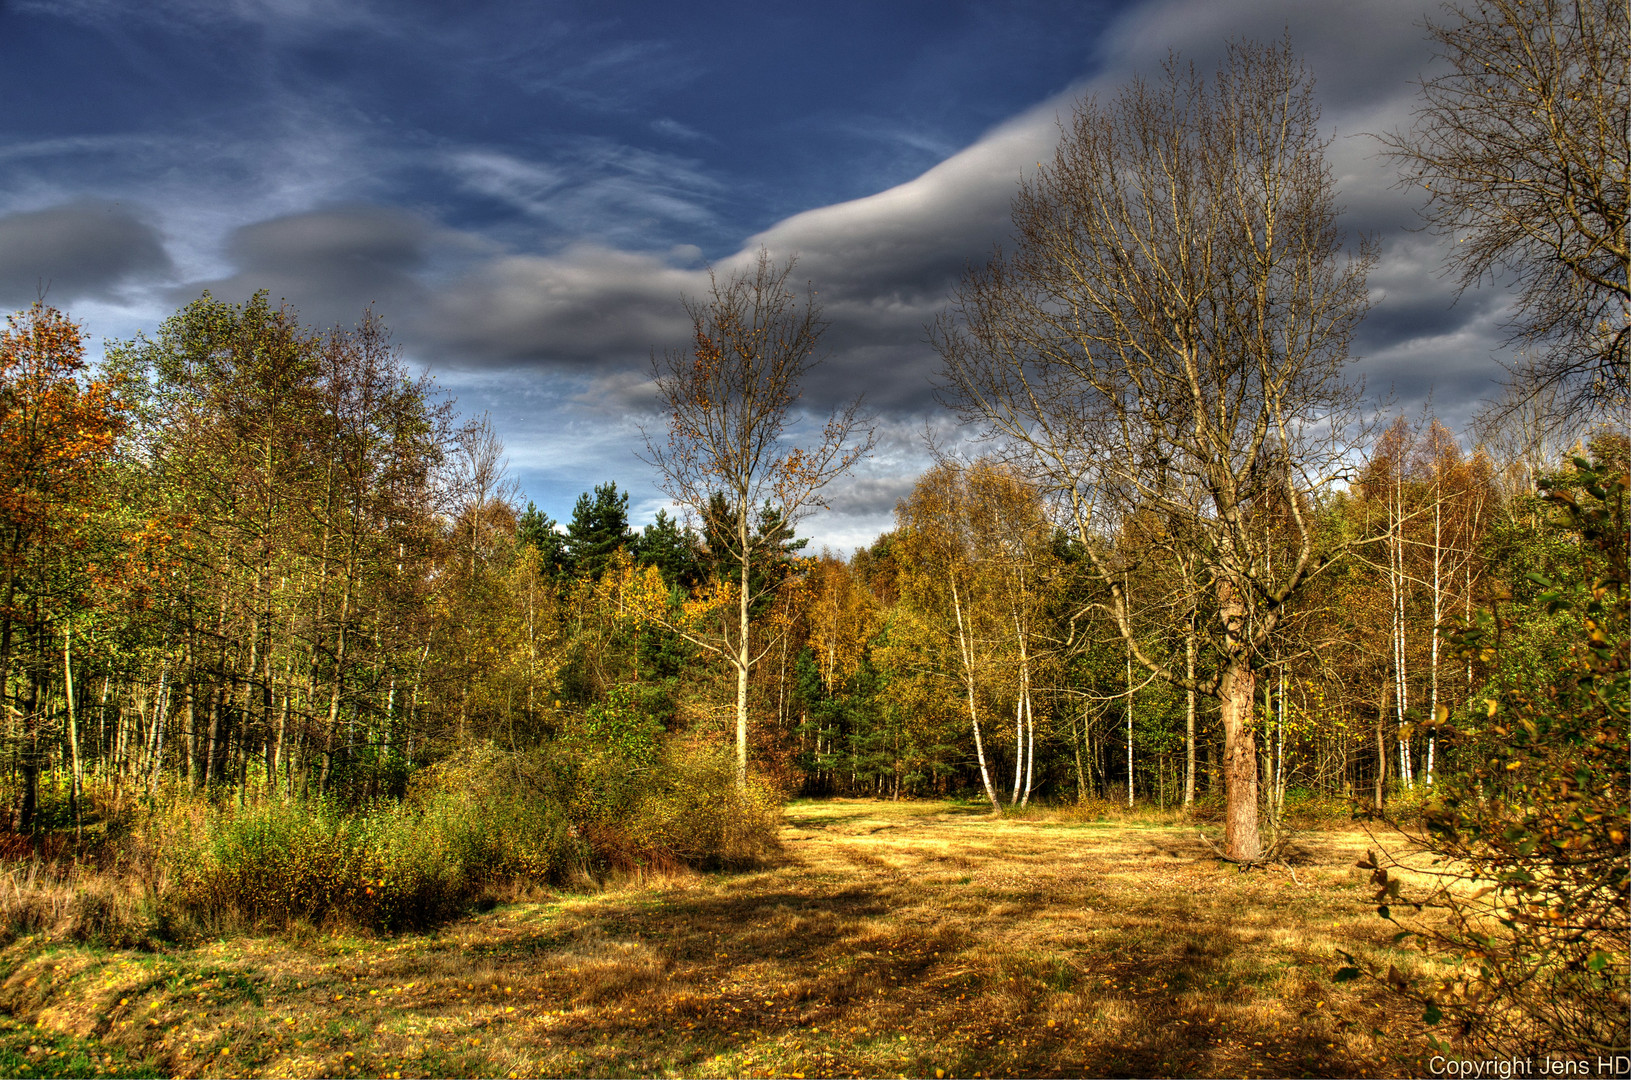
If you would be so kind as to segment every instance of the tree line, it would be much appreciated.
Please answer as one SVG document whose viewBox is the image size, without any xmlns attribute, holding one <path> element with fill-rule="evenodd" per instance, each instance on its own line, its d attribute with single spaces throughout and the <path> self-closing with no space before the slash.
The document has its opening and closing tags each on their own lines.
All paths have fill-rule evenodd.
<svg viewBox="0 0 1631 1080">
<path fill-rule="evenodd" d="M 1559 426 L 1545 406 L 1622 400 L 1623 198 L 1559 209 L 1556 224 L 1601 234 L 1590 256 L 1560 262 L 1572 290 L 1590 292 L 1588 326 L 1552 317 L 1521 332 L 1557 344 L 1556 363 L 1491 412 L 1473 448 L 1429 416 L 1379 427 L 1344 376 L 1375 252 L 1344 241 L 1310 73 L 1285 43 L 1234 45 L 1212 79 L 1176 62 L 1105 103 L 1083 102 L 1014 201 L 1014 246 L 967 274 L 934 332 L 945 401 L 989 444 L 985 458 L 939 461 L 898 509 L 896 529 L 852 557 L 799 558 L 798 524 L 872 444 L 857 401 L 799 446 L 795 406 L 826 323 L 769 255 L 688 303 L 693 341 L 652 364 L 668 432 L 651 436 L 646 457 L 683 513 L 634 531 L 615 483 L 584 493 L 564 527 L 516 499 L 490 422 L 456 422 L 451 401 L 409 370 L 378 319 L 321 331 L 259 295 L 241 306 L 202 296 L 149 335 L 111 345 L 93 373 L 72 319 L 42 304 L 11 317 L 3 342 L 6 576 L 0 608 L 0 684 L 17 828 L 40 824 L 42 776 L 63 787 L 62 813 L 79 822 L 87 774 L 151 792 L 161 786 L 363 799 L 400 792 L 413 770 L 472 740 L 548 741 L 593 709 L 630 710 L 680 732 L 733 728 L 739 783 L 753 761 L 789 791 L 977 792 L 994 808 L 1044 797 L 1222 798 L 1229 856 L 1258 858 L 1260 805 L 1276 815 L 1291 792 L 1411 792 L 1454 765 L 1432 725 L 1470 702 L 1513 655 L 1451 657 L 1442 632 L 1498 601 L 1521 600 L 1534 565 L 1568 568 L 1574 548 L 1530 502 L 1535 483 L 1568 468 L 1543 437 Z M 1495 224 L 1477 266 L 1523 257 L 1533 239 Z M 1575 21 L 1587 62 L 1618 42 L 1610 22 Z M 1394 139 L 1393 152 L 1425 169 L 1432 142 L 1419 132 Z M 1612 424 L 1593 448 L 1610 469 L 1625 455 Z M 1539 628 L 1523 655 L 1540 677 L 1550 656 Z M 1477 60 L 1465 26 L 1440 38 Z M 1428 94 L 1434 122 L 1454 80 Z"/>
<path fill-rule="evenodd" d="M 62 775 L 71 816 L 87 772 L 151 791 L 156 785 L 362 797 L 389 793 L 460 739 L 547 740 L 576 712 L 622 700 L 679 731 L 734 721 L 734 666 L 716 664 L 698 640 L 740 611 L 720 590 L 739 579 L 741 522 L 717 494 L 700 529 L 662 513 L 641 531 L 630 526 L 628 495 L 608 481 L 581 495 L 564 526 L 515 501 L 496 436 L 484 420 L 461 425 L 427 379 L 410 377 L 379 322 L 317 333 L 261 296 L 237 306 L 203 296 L 147 337 L 116 345 L 91 378 L 75 325 L 43 304 L 11 318 L 5 337 L 8 544 L 0 632 L 15 827 L 36 826 L 41 775 Z M 1043 481 L 1000 456 L 937 463 L 898 507 L 896 527 L 850 557 L 811 555 L 772 505 L 744 523 L 761 551 L 749 604 L 751 758 L 792 791 L 910 796 L 975 790 L 995 807 L 1041 797 L 1143 800 L 1183 807 L 1220 789 L 1226 742 L 1222 704 L 1207 680 L 1228 669 L 1231 642 L 1193 534 L 1144 505 L 1105 535 L 1066 529 Z M 1266 568 L 1353 546 L 1283 608 L 1254 650 L 1260 674 L 1244 710 L 1272 806 L 1311 791 L 1382 799 L 1432 782 L 1447 763 L 1427 718 L 1472 707 L 1493 677 L 1490 660 L 1452 656 L 1438 630 L 1505 597 L 1521 611 L 1538 594 L 1526 574 L 1577 570 L 1581 554 L 1525 490 L 1532 463 L 1467 449 L 1441 422 L 1398 418 L 1367 445 L 1354 482 L 1255 526 Z M 1538 612 L 1519 620 L 1514 655 L 1543 671 L 1554 627 Z M 1595 443 L 1598 457 L 1624 457 L 1623 439 Z"/>
</svg>

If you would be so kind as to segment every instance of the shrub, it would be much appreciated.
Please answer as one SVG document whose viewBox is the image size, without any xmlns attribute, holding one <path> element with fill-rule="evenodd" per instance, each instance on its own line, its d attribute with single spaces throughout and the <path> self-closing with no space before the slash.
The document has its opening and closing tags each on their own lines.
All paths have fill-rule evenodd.
<svg viewBox="0 0 1631 1080">
<path fill-rule="evenodd" d="M 555 742 L 524 752 L 472 745 L 412 778 L 405 798 L 349 808 L 331 800 L 262 799 L 243 806 L 171 790 L 121 811 L 118 838 L 103 840 L 91 862 L 87 851 L 44 860 L 34 848 L 0 883 L 0 922 L 13 934 L 41 931 L 134 945 L 149 937 L 342 924 L 387 931 L 429 926 L 486 899 L 525 889 L 589 880 L 596 871 L 682 864 L 704 867 L 744 866 L 775 848 L 780 802 L 761 780 L 738 789 L 731 760 L 723 751 L 659 739 L 660 731 L 625 697 L 615 696 Z"/>
<path fill-rule="evenodd" d="M 722 748 L 675 742 L 670 744 L 650 791 L 635 805 L 626 831 L 643 848 L 698 867 L 730 867 L 750 865 L 776 849 L 781 799 L 762 778 L 752 777 L 744 788 L 737 785 L 734 759 Z"/>
</svg>

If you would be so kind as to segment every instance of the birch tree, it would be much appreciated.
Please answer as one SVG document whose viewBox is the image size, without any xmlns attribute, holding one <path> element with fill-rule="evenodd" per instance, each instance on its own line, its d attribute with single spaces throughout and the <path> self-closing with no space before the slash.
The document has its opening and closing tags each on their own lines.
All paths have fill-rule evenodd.
<svg viewBox="0 0 1631 1080">
<path fill-rule="evenodd" d="M 1258 859 L 1257 771 L 1252 719 L 1261 648 L 1296 595 L 1329 559 L 1310 514 L 1312 501 L 1341 473 L 1352 442 L 1354 393 L 1341 381 L 1349 341 L 1365 309 L 1368 249 L 1346 257 L 1309 72 L 1285 43 L 1233 46 L 1212 82 L 1173 59 L 1158 82 L 1134 81 L 1107 106 L 1084 100 L 1065 124 L 1053 159 L 1023 181 L 1013 204 L 1015 248 L 967 274 L 933 337 L 944 362 L 947 396 L 965 419 L 981 426 L 1039 479 L 1070 521 L 1108 598 L 1102 601 L 1139 664 L 1177 685 L 1219 698 L 1225 739 L 1226 853 L 1241 862 Z M 1121 519 L 1139 510 L 1171 523 L 1175 534 L 1196 538 L 1201 582 L 1215 601 L 1207 629 L 1220 660 L 1212 672 L 1192 678 L 1143 649 L 1131 623 L 1123 575 L 1161 550 L 1108 545 Z M 1264 516 L 1287 519 L 1291 552 L 1269 561 Z"/>
<path fill-rule="evenodd" d="M 722 496 L 733 529 L 718 536 L 724 550 L 713 553 L 733 570 L 729 601 L 737 618 L 716 623 L 718 633 L 691 633 L 693 642 L 726 663 L 736 676 L 735 737 L 738 784 L 747 783 L 748 693 L 752 669 L 771 647 L 751 639 L 752 610 L 777 579 L 753 574 L 757 563 L 777 556 L 778 539 L 752 526 L 767 511 L 787 530 L 823 503 L 823 489 L 872 450 L 873 432 L 861 418 L 859 398 L 834 410 L 806 447 L 794 441 L 802 416 L 797 407 L 803 382 L 819 362 L 818 346 L 826 325 L 812 292 L 800 297 L 789 283 L 794 261 L 778 264 L 763 249 L 752 266 L 722 279 L 711 272 L 709 297 L 684 301 L 693 330 L 690 347 L 654 355 L 652 369 L 660 404 L 669 421 L 666 441 L 647 437 L 648 461 L 659 470 L 664 491 L 692 517 L 705 521 L 721 515 L 709 509 L 714 496 Z"/>
</svg>

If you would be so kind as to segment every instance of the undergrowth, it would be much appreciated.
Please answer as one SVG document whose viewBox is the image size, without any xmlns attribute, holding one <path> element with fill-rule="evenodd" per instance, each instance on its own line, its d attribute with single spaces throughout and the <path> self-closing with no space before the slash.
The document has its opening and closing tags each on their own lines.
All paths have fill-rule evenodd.
<svg viewBox="0 0 1631 1080">
<path fill-rule="evenodd" d="M 238 802 L 175 789 L 131 799 L 110 786 L 89 785 L 94 824 L 78 844 L 67 834 L 6 838 L 0 845 L 0 936 L 43 933 L 78 940 L 139 947 L 237 932 L 341 926 L 385 933 L 428 927 L 482 904 L 542 889 L 589 884 L 611 873 L 750 865 L 774 847 L 781 807 L 769 787 L 756 781 L 740 789 L 727 755 L 680 741 L 656 748 L 634 769 L 617 754 L 565 740 L 540 750 L 514 753 L 485 744 L 469 748 L 416 776 L 405 798 L 347 807 L 331 799 L 304 800 L 264 793 Z"/>
</svg>

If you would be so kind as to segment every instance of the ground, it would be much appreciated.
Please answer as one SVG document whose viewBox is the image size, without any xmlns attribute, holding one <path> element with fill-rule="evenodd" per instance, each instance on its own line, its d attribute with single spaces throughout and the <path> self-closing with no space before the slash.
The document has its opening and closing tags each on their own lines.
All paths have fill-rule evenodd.
<svg viewBox="0 0 1631 1080">
<path fill-rule="evenodd" d="M 1375 956 L 1387 938 L 1354 863 L 1370 842 L 1362 832 L 1304 833 L 1290 869 L 1242 871 L 1213 857 L 1190 826 L 1049 816 L 1002 820 L 951 803 L 797 802 L 787 808 L 782 856 L 755 871 L 663 877 L 502 906 L 427 934 L 375 938 L 346 933 L 245 937 L 158 952 L 121 951 L 31 937 L 12 942 L 0 957 L 0 1075 L 358 1076 L 994 1076 L 1017 1075 L 1337 1076 L 1421 1074 L 1427 1045 L 1369 983 L 1333 984 L 1339 948 Z"/>
</svg>

